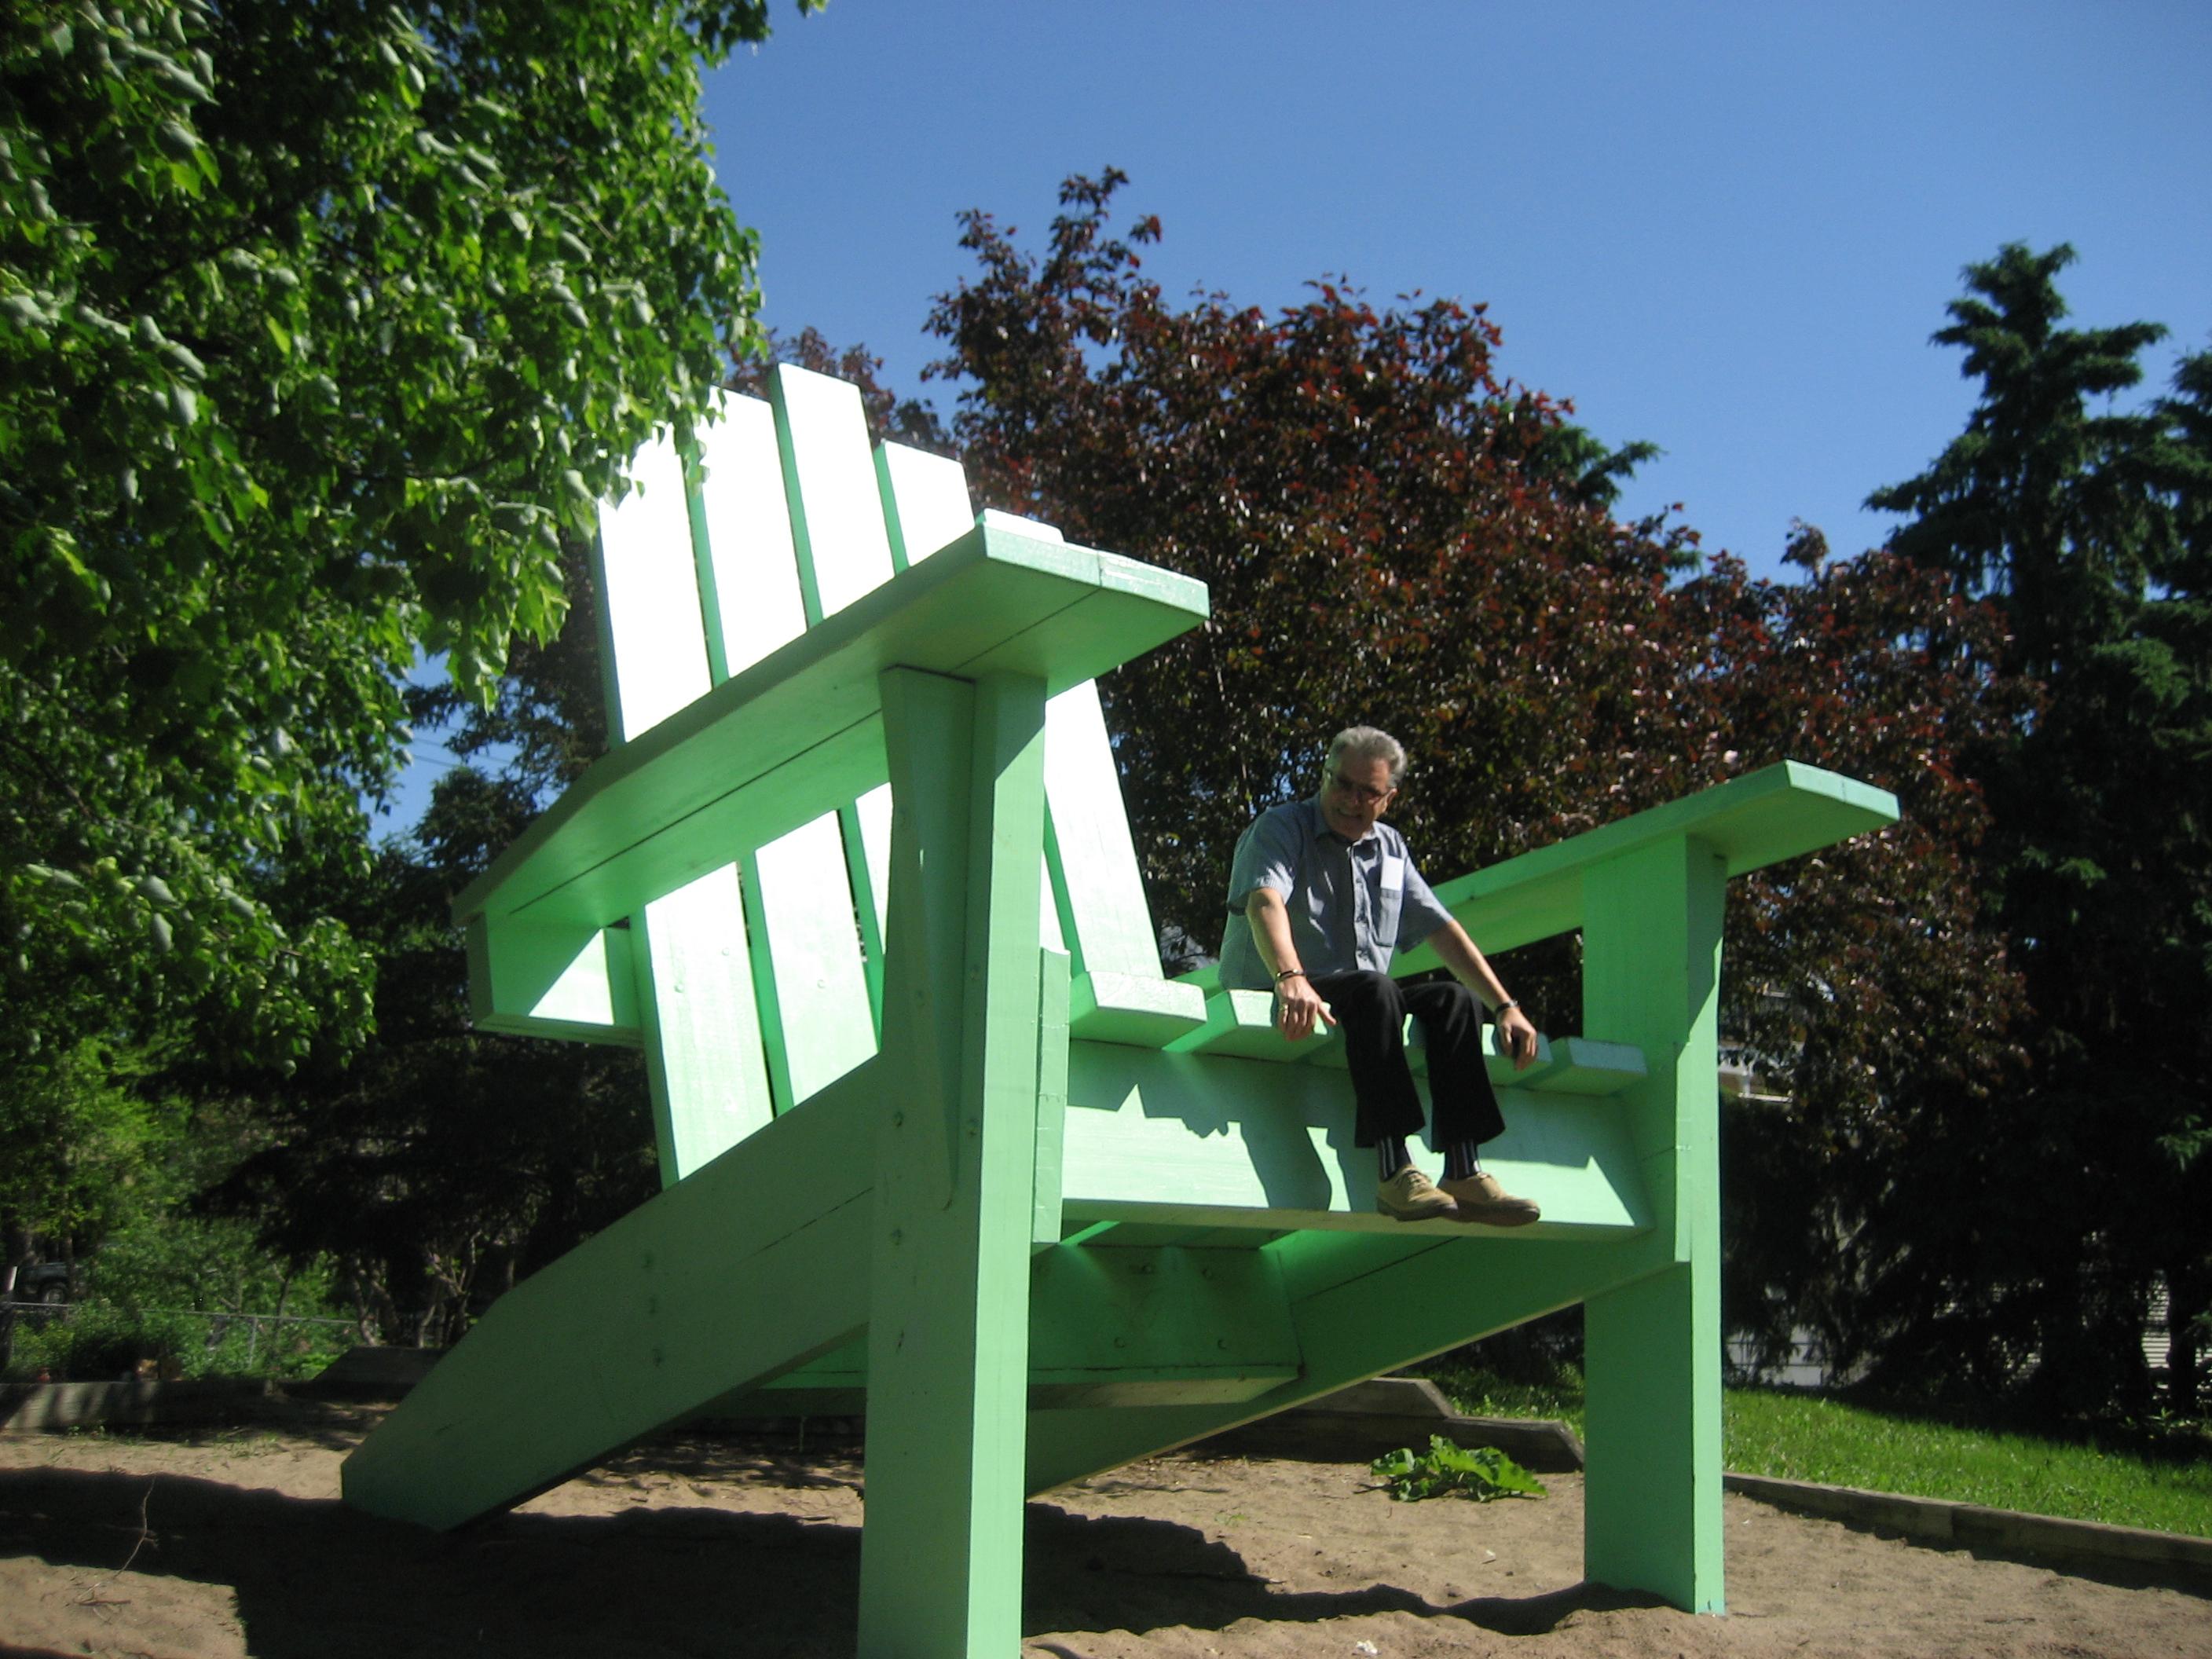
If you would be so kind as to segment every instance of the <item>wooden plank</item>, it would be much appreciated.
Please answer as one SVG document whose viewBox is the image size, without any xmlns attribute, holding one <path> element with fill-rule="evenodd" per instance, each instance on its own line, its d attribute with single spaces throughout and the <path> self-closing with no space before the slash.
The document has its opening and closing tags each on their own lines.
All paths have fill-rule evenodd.
<svg viewBox="0 0 2212 1659">
<path fill-rule="evenodd" d="M 774 407 L 756 398 L 723 398 L 720 419 L 702 434 L 702 508 L 708 550 L 701 565 L 709 641 L 722 667 L 717 681 L 745 669 L 805 631 L 805 585 L 857 594 L 890 574 L 880 523 L 822 505 L 823 494 L 873 476 L 835 453 L 842 443 L 866 451 L 855 391 L 848 401 L 806 377 L 787 402 L 798 414 L 801 429 L 787 432 Z M 872 896 L 857 809 L 821 816 L 747 853 L 751 975 L 769 1017 L 763 1048 L 777 1101 L 787 1109 L 874 1053 L 881 945 L 877 896 Z M 817 502 L 816 533 L 796 537 L 783 488 L 791 466 L 807 477 Z M 854 933 L 855 894 L 863 933 Z"/>
<path fill-rule="evenodd" d="M 1158 1046 L 1206 1024 L 1203 994 L 1165 981 L 1096 683 L 1087 682 L 1056 696 L 1048 706 L 1046 774 L 1048 811 L 1046 847 L 1060 912 L 1068 932 L 1078 986 L 1072 1006 L 1073 1028 L 1082 1037 Z"/>
<path fill-rule="evenodd" d="M 1635 1042 L 1654 1059 L 1652 1075 L 1626 1100 L 1667 1260 L 1662 1270 L 1586 1300 L 1587 1455 L 1584 1555 L 1589 1577 L 1621 1589 L 1649 1589 L 1691 1611 L 1723 1611 L 1721 1456 L 1717 1025 L 1727 860 L 1701 837 L 1676 836 L 1592 867 L 1587 882 L 1583 980 L 1584 1024 Z"/>
<path fill-rule="evenodd" d="M 762 1066 L 762 1043 L 746 975 L 743 914 L 729 848 L 722 848 L 686 881 L 663 893 L 636 893 L 629 904 L 635 994 L 647 1049 L 648 1073 L 663 1182 L 676 1182 L 767 1121 L 770 1103 Z M 659 441 L 642 450 L 632 467 L 644 488 L 603 514 L 596 564 L 607 659 L 611 724 L 625 750 L 708 694 L 719 647 L 709 651 L 710 611 L 702 589 L 702 566 L 686 483 L 672 444 Z M 506 917 L 493 917 L 494 938 L 510 925 Z M 526 917 L 524 925 L 545 929 L 545 922 Z"/>
<path fill-rule="evenodd" d="M 861 793 L 850 806 L 840 811 L 848 881 L 852 886 L 873 1029 L 881 1031 L 884 940 L 886 934 L 890 841 L 893 805 L 887 783 Z"/>
<path fill-rule="evenodd" d="M 1212 993 L 1205 999 L 1206 1018 L 1202 1024 L 1167 1044 L 1172 1051 L 1250 1060 L 1291 1066 L 1310 1057 L 1318 1047 L 1339 1042 L 1333 1031 L 1324 1029 L 1295 1044 L 1285 1040 L 1273 1021 L 1273 998 L 1270 992 L 1235 989 Z"/>
<path fill-rule="evenodd" d="M 631 462 L 632 491 L 602 512 L 595 574 L 601 599 L 602 627 L 610 633 L 611 727 L 623 744 L 634 741 L 704 693 L 710 681 L 684 473 L 672 441 L 663 437 L 648 442 Z"/>
<path fill-rule="evenodd" d="M 963 467 L 957 462 L 901 444 L 886 442 L 876 449 L 876 469 L 895 568 L 902 571 L 959 538 L 973 526 L 975 519 Z"/>
<path fill-rule="evenodd" d="M 1163 1047 L 1203 1024 L 1205 999 L 1195 990 L 1164 981 L 1157 971 L 1148 975 L 1096 971 L 1085 974 L 1076 981 L 1072 1008 L 1073 1031 L 1085 1040 L 1133 1044 L 1152 1048 Z"/>
<path fill-rule="evenodd" d="M 1571 1037 L 1551 1041 L 1552 1061 L 1541 1075 L 1528 1085 L 1547 1093 L 1568 1093 L 1601 1097 L 1614 1096 L 1640 1082 L 1648 1073 L 1644 1051 L 1630 1044 Z M 1485 1059 L 1494 1082 L 1510 1079 L 1510 1059 L 1494 1052 Z"/>
<path fill-rule="evenodd" d="M 783 493 L 781 465 L 772 410 L 765 400 L 718 393 L 719 418 L 702 429 L 699 438 L 702 514 L 705 532 L 702 589 L 711 583 L 714 602 L 707 607 L 710 653 L 715 659 L 715 684 L 743 671 L 804 634 L 806 621 L 790 520 Z"/>
<path fill-rule="evenodd" d="M 801 1103 L 876 1053 L 871 995 L 863 974 L 839 814 L 833 811 L 758 849 L 752 861 L 781 1039 L 774 1054 L 778 1100 L 793 1104 Z"/>
<path fill-rule="evenodd" d="M 1638 1244 L 1511 1239 L 1498 1234 L 1432 1236 L 1424 1228 L 1377 1235 L 1298 1232 L 1267 1249 L 1281 1273 L 1301 1361 L 1299 1376 L 1248 1401 L 1123 1410 L 1032 1411 L 1029 1424 L 1029 1486 L 1035 1493 L 1297 1405 L 1567 1304 L 1642 1270 Z"/>
<path fill-rule="evenodd" d="M 641 995 L 649 1084 L 665 1186 L 684 1179 L 769 1121 L 773 1109 L 748 961 L 743 908 L 735 867 L 726 866 L 645 907 L 631 930 L 647 968 L 650 995 Z"/>
<path fill-rule="evenodd" d="M 579 950 L 574 931 L 535 929 L 515 917 L 477 917 L 465 929 L 471 1020 L 477 1029 L 514 1035 L 636 1046 L 642 1042 L 629 928 L 611 928 L 591 933 Z"/>
<path fill-rule="evenodd" d="M 590 930 L 729 860 L 732 850 L 769 841 L 884 780 L 878 673 L 898 665 L 969 678 L 1000 672 L 1035 672 L 1055 692 L 1139 654 L 1194 623 L 1206 611 L 1203 586 L 1106 555 L 982 526 L 711 691 L 640 739 L 604 757 L 456 901 L 456 917 L 541 906 L 538 920 Z"/>
<path fill-rule="evenodd" d="M 1062 1172 L 1068 1066 L 1069 961 L 1064 951 L 1048 946 L 1039 951 L 1039 976 L 1035 1149 L 1031 1212 L 1032 1249 L 1056 1246 L 1062 1237 Z"/>
<path fill-rule="evenodd" d="M 1682 836 L 1693 836 L 1715 848 L 1731 877 L 1831 845 L 1895 821 L 1899 810 L 1891 793 L 1802 763 L 1785 762 L 1443 884 L 1436 894 L 1486 951 L 1498 951 L 1580 927 L 1586 914 L 1583 874 L 1597 863 Z M 1394 972 L 1408 973 L 1441 965 L 1426 945 L 1395 963 Z"/>
<path fill-rule="evenodd" d="M 1271 1261 L 1255 1250 L 1149 1247 L 1090 1250 L 1057 1246 L 1036 1257 L 1030 1272 L 1028 1410 L 1235 1404 L 1279 1389 L 1300 1376 L 1300 1358 L 1279 1273 Z M 701 1418 L 783 1416 L 810 1413 L 865 1415 L 869 1400 L 866 1343 L 849 1345 L 703 1407 Z"/>
<path fill-rule="evenodd" d="M 885 1053 L 899 1056 L 902 1083 L 878 1133 L 869 1326 L 868 1516 L 862 1542 L 859 1644 L 863 1651 L 940 1654 L 1011 1653 L 1019 1645 L 1023 1459 L 1039 1061 L 1039 896 L 1033 872 L 1042 827 L 1044 684 L 1041 679 L 989 678 L 977 684 L 894 669 L 883 693 L 895 814 L 885 1000 Z"/>
<path fill-rule="evenodd" d="M 344 1463 L 345 1501 L 370 1512 L 442 1529 L 526 1499 L 645 1434 L 688 1418 L 710 1401 L 853 1340 L 863 1322 L 870 1170 L 850 1151 L 871 1134 L 883 1084 L 865 1068 L 801 1111 L 782 1119 L 599 1233 L 508 1292 Z"/>
<path fill-rule="evenodd" d="M 859 389 L 850 384 L 783 363 L 771 370 L 769 386 L 780 451 L 807 622 L 812 626 L 839 612 L 891 578 L 893 572 L 890 546 Z"/>
<path fill-rule="evenodd" d="M 1072 1046 L 1063 1153 L 1062 1206 L 1066 1218 L 1193 1225 L 1389 1231 L 1405 1226 L 1374 1212 L 1374 1153 L 1352 1146 L 1352 1103 L 1346 1079 L 1324 1070 L 1076 1041 Z M 1653 1222 L 1624 1107 L 1619 1101 L 1575 1096 L 1549 1097 L 1510 1089 L 1502 1093 L 1508 1129 L 1484 1148 L 1486 1168 L 1544 1207 L 1544 1219 L 1516 1233 L 1526 1238 L 1627 1235 Z M 1442 1170 L 1441 1152 L 1417 1145 L 1414 1159 L 1433 1176 Z"/>
</svg>

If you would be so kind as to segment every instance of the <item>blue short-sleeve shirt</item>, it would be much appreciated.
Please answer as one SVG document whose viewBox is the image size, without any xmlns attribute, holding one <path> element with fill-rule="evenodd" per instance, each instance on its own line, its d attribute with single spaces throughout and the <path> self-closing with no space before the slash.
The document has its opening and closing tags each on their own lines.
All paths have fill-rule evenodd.
<svg viewBox="0 0 2212 1659">
<path fill-rule="evenodd" d="M 1272 807 L 1252 823 L 1238 842 L 1231 872 L 1219 973 L 1225 988 L 1270 989 L 1273 981 L 1258 951 L 1244 908 L 1254 890 L 1264 885 L 1284 895 L 1299 964 L 1313 976 L 1361 970 L 1388 972 L 1394 953 L 1420 945 L 1449 917 L 1409 858 L 1405 840 L 1394 828 L 1380 823 L 1360 842 L 1350 842 L 1329 828 L 1317 799 Z"/>
</svg>

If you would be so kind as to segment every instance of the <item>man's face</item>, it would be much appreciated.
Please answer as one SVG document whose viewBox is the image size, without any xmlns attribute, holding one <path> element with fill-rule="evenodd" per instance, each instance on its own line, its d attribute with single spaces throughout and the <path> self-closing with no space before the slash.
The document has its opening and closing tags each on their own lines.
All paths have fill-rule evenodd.
<svg viewBox="0 0 2212 1659">
<path fill-rule="evenodd" d="M 1352 842 L 1364 839 L 1387 810 L 1395 793 L 1390 784 L 1389 763 L 1380 757 L 1364 760 L 1340 755 L 1328 768 L 1321 795 L 1325 820 L 1331 830 Z"/>
</svg>

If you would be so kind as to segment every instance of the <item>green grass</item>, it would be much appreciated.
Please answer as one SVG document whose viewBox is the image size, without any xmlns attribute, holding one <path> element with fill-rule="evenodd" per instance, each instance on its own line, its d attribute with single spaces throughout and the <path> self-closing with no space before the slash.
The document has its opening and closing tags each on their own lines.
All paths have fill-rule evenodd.
<svg viewBox="0 0 2212 1659">
<path fill-rule="evenodd" d="M 1826 1397 L 1734 1389 L 1724 1395 L 1724 1463 L 1730 1470 L 1983 1504 L 1992 1507 L 2212 1537 L 2212 1460 L 2168 1461 L 2020 1433 L 1957 1426 L 1852 1405 Z"/>
<path fill-rule="evenodd" d="M 2212 1537 L 2212 1456 L 2166 1460 L 2028 1434 L 1958 1425 L 1816 1395 L 1747 1389 L 1723 1392 L 1723 1462 L 1729 1470 Z M 1521 1385 L 1471 1368 L 1439 1366 L 1426 1371 L 1460 1410 L 1474 1415 L 1553 1417 L 1584 1433 L 1581 1376 L 1566 1371 L 1552 1385 Z"/>
</svg>

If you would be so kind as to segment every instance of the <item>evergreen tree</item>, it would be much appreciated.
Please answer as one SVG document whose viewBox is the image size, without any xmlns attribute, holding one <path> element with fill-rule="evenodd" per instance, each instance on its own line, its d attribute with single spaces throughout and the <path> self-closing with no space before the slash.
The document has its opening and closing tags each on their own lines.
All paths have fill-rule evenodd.
<svg viewBox="0 0 2212 1659">
<path fill-rule="evenodd" d="M 1964 432 L 1921 475 L 1873 494 L 1869 506 L 1912 515 L 1893 544 L 1969 595 L 1988 594 L 2007 617 L 2006 665 L 2040 686 L 2039 708 L 1967 757 L 1992 809 L 1984 884 L 2027 988 L 2033 1067 L 2003 1122 L 1987 1126 L 2002 1156 L 1983 1165 L 1994 1192 L 1961 1187 L 1953 1201 L 1979 1219 L 1987 1281 L 1961 1302 L 1985 1313 L 1979 1323 L 1930 1319 L 1916 1359 L 1935 1364 L 1969 1346 L 2041 1357 L 2033 1389 L 2050 1407 L 2081 1413 L 2142 1401 L 2148 1386 L 2139 1340 L 2154 1277 L 2164 1275 L 2183 1318 L 2204 1307 L 2212 1251 L 2212 1161 L 2204 1158 L 2212 1086 L 2212 639 L 2207 627 L 2205 522 L 2212 508 L 2212 459 L 2204 415 L 2212 357 L 2185 359 L 2172 398 L 2123 409 L 2112 400 L 2142 382 L 2141 354 L 2166 334 L 2156 324 L 2071 329 L 2056 279 L 2075 257 L 2064 246 L 2038 254 L 2014 244 L 1966 271 L 1966 289 L 1936 342 L 1958 347 L 1983 392 Z M 2196 1344 L 2187 1328 L 2176 1333 L 2175 1391 L 2194 1401 Z"/>
</svg>

